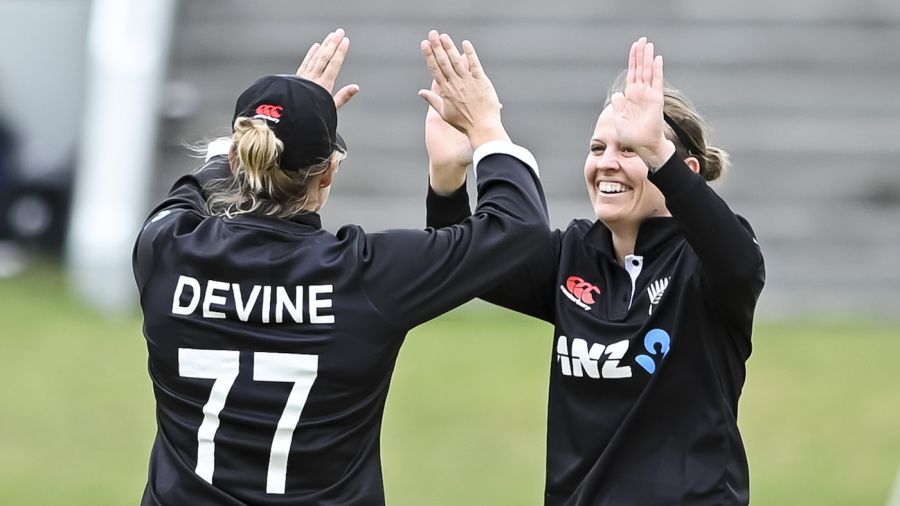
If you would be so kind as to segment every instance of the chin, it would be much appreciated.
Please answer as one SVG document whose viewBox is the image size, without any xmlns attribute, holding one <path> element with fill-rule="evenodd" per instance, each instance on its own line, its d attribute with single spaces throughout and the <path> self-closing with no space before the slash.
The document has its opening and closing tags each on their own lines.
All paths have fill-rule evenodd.
<svg viewBox="0 0 900 506">
<path fill-rule="evenodd" d="M 593 209 L 597 218 L 601 220 L 614 220 L 622 217 L 624 211 L 621 205 L 602 202 L 594 202 Z"/>
<path fill-rule="evenodd" d="M 607 209 L 601 209 L 595 208 L 595 215 L 598 220 L 608 225 L 616 223 L 622 221 L 622 217 L 620 213 L 611 212 Z"/>
<path fill-rule="evenodd" d="M 597 219 L 605 224 L 608 228 L 612 228 L 641 221 L 635 217 L 634 209 L 626 209 L 620 206 L 601 205 L 594 206 L 595 215 Z"/>
</svg>

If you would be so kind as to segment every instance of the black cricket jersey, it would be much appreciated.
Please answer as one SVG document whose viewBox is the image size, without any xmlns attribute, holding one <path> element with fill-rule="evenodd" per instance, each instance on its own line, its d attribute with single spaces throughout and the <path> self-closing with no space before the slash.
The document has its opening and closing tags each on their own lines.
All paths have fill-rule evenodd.
<svg viewBox="0 0 900 506">
<path fill-rule="evenodd" d="M 132 259 L 143 312 L 150 373 L 156 400 L 157 430 L 142 505 L 377 505 L 385 503 L 379 451 L 382 415 L 395 359 L 408 330 L 469 300 L 501 278 L 548 239 L 547 216 L 533 157 L 524 148 L 496 140 L 475 151 L 480 204 L 473 216 L 458 226 L 437 230 L 395 230 L 368 234 L 357 226 L 343 226 L 335 235 L 322 229 L 317 213 L 300 214 L 290 220 L 256 214 L 240 214 L 231 218 L 207 215 L 204 188 L 206 181 L 231 177 L 227 157 L 217 156 L 195 174 L 182 177 L 151 214 L 137 240 Z"/>
<path fill-rule="evenodd" d="M 528 262 L 483 296 L 490 301 L 554 324 L 549 393 L 545 505 L 552 506 L 746 505 L 749 501 L 748 464 L 737 424 L 738 401 L 745 378 L 745 362 L 750 355 L 753 312 L 764 282 L 763 258 L 748 222 L 734 214 L 701 177 L 675 156 L 648 178 L 663 192 L 672 217 L 652 217 L 641 224 L 633 255 L 626 257 L 624 267 L 617 262 L 609 229 L 600 221 L 575 220 L 563 231 L 556 230 Z M 438 227 L 457 222 L 469 214 L 465 189 L 447 197 L 428 194 L 428 225 Z"/>
</svg>

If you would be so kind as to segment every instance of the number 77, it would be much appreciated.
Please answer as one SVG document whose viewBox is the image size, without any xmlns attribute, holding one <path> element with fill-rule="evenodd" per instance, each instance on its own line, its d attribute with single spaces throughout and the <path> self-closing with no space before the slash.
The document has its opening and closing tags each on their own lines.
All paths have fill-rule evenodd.
<svg viewBox="0 0 900 506">
<path fill-rule="evenodd" d="M 294 383 L 279 421 L 273 438 L 267 475 L 266 493 L 284 494 L 287 463 L 294 431 L 298 423 L 312 386 L 317 376 L 318 356 L 297 354 L 254 352 L 253 380 L 264 382 L 289 382 Z M 211 484 L 215 465 L 215 435 L 219 427 L 219 414 L 224 408 L 226 399 L 239 373 L 239 351 L 179 348 L 179 376 L 214 380 L 209 399 L 203 408 L 204 417 L 198 430 L 198 448 L 196 474 Z"/>
</svg>

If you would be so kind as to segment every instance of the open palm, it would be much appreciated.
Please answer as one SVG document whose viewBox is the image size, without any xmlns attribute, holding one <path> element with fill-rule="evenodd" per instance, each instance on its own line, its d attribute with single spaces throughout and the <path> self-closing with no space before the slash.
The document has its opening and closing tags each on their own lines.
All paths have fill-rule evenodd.
<svg viewBox="0 0 900 506">
<path fill-rule="evenodd" d="M 621 145 L 630 147 L 640 154 L 642 150 L 652 149 L 664 140 L 664 127 L 663 110 L 664 104 L 663 83 L 663 63 L 662 56 L 654 54 L 654 46 L 643 37 L 632 45 L 629 58 L 625 90 L 612 96 L 611 101 L 615 114 L 614 118 L 618 140 Z"/>
<path fill-rule="evenodd" d="M 349 50 L 350 42 L 343 29 L 339 28 L 326 36 L 321 43 L 314 43 L 309 49 L 296 72 L 297 76 L 315 82 L 331 93 Z M 335 105 L 338 110 L 359 92 L 359 87 L 356 83 L 342 87 L 334 96 Z"/>
<path fill-rule="evenodd" d="M 445 121 L 441 116 L 441 112 L 430 106 L 426 115 L 425 124 L 425 137 L 427 150 L 432 167 L 442 170 L 464 171 L 471 163 L 473 150 L 467 136 Z M 436 81 L 432 81 L 431 90 L 435 95 L 440 95 L 440 88 Z M 441 101 L 439 105 L 444 105 Z"/>
</svg>

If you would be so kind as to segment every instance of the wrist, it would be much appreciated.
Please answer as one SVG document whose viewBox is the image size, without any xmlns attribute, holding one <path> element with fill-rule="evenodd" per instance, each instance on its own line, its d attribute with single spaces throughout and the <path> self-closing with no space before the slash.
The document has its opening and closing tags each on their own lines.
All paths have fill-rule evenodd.
<svg viewBox="0 0 900 506">
<path fill-rule="evenodd" d="M 668 139 L 664 139 L 654 146 L 647 146 L 636 150 L 638 155 L 648 167 L 651 172 L 654 172 L 667 162 L 676 151 L 674 143 Z"/>
<path fill-rule="evenodd" d="M 488 142 L 499 140 L 510 141 L 510 138 L 502 124 L 499 120 L 497 122 L 484 125 L 476 125 L 466 133 L 473 150 Z"/>
<path fill-rule="evenodd" d="M 437 167 L 433 164 L 429 162 L 429 184 L 434 193 L 440 196 L 447 196 L 453 194 L 466 184 L 466 170 L 468 165 L 453 167 Z"/>
</svg>

